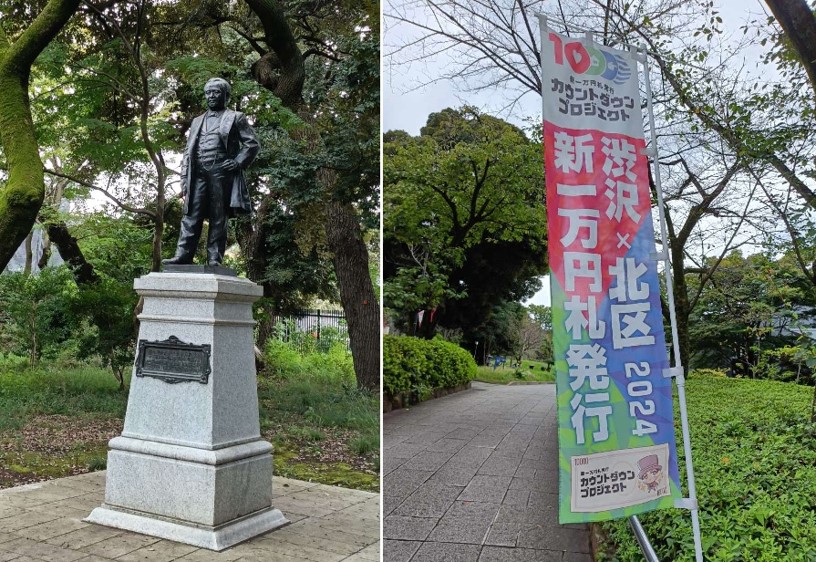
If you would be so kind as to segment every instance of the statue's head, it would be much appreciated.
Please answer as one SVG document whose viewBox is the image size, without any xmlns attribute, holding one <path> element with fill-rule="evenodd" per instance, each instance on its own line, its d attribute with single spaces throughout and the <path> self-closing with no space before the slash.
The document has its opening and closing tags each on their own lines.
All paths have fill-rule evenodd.
<svg viewBox="0 0 816 562">
<path fill-rule="evenodd" d="M 216 77 L 208 80 L 204 87 L 204 94 L 209 108 L 213 110 L 220 110 L 225 108 L 230 96 L 231 90 L 230 84 L 226 80 Z"/>
</svg>

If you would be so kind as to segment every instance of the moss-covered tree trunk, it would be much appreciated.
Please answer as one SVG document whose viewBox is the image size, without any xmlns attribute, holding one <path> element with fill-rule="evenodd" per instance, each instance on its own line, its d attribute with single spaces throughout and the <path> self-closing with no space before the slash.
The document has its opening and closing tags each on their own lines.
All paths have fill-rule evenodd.
<svg viewBox="0 0 816 562">
<path fill-rule="evenodd" d="M 26 30 L 15 39 L 10 40 L 0 22 L 0 140 L 8 166 L 8 177 L 4 185 L 0 184 L 0 270 L 4 269 L 19 246 L 31 230 L 43 201 L 45 190 L 42 163 L 29 104 L 28 91 L 31 66 L 37 57 L 62 28 L 78 7 L 79 0 L 50 0 L 43 10 Z"/>
</svg>

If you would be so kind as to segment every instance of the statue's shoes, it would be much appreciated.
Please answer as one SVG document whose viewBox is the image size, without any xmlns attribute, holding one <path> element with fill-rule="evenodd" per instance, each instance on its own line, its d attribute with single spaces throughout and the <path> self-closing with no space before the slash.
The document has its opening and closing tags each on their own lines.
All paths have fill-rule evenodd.
<svg viewBox="0 0 816 562">
<path fill-rule="evenodd" d="M 209 259 L 208 264 L 210 267 L 219 267 L 221 266 L 221 262 L 217 260 L 210 260 Z"/>
<path fill-rule="evenodd" d="M 190 258 L 183 256 L 176 255 L 176 256 L 162 260 L 162 263 L 166 265 L 175 265 L 188 264 L 192 264 L 192 258 Z"/>
</svg>

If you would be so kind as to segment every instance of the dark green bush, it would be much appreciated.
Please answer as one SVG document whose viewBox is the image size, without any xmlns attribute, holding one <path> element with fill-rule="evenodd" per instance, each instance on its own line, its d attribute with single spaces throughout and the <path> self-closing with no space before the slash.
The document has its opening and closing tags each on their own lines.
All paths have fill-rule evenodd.
<svg viewBox="0 0 816 562">
<path fill-rule="evenodd" d="M 394 396 L 399 393 L 409 392 L 425 387 L 433 389 L 454 387 L 472 380 L 476 373 L 476 363 L 467 351 L 457 345 L 438 338 L 430 340 L 404 336 L 394 336 L 384 335 L 383 387 L 387 396 Z"/>
</svg>

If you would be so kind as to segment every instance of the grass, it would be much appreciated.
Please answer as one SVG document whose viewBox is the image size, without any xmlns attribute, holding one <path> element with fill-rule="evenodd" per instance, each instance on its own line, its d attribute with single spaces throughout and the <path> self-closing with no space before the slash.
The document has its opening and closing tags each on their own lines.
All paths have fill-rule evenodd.
<svg viewBox="0 0 816 562">
<path fill-rule="evenodd" d="M 53 369 L 46 367 L 33 371 L 11 367 L 3 361 L 0 365 L 0 488 L 101 469 L 105 469 L 107 445 L 109 439 L 121 432 L 127 397 L 125 393 L 118 390 L 118 383 L 109 371 L 92 367 Z"/>
<path fill-rule="evenodd" d="M 118 391 L 118 383 L 109 371 L 92 367 L 87 367 L 59 370 L 46 367 L 35 371 L 23 370 L 7 370 L 0 364 L 0 431 L 19 429 L 37 415 L 54 414 L 76 417 L 114 417 L 123 418 L 126 405 L 126 394 Z"/>
<path fill-rule="evenodd" d="M 357 389 L 352 380 L 334 381 L 321 376 L 300 373 L 298 377 L 262 378 L 259 384 L 262 435 L 274 443 L 275 473 L 283 476 L 379 492 L 379 396 Z"/>
<path fill-rule="evenodd" d="M 550 364 L 541 362 L 524 360 L 518 369 L 507 366 L 500 366 L 494 369 L 492 366 L 482 366 L 478 367 L 476 377 L 473 379 L 483 382 L 498 384 L 518 383 L 523 381 L 532 382 L 553 382 L 555 377 Z"/>
<path fill-rule="evenodd" d="M 260 420 L 263 437 L 274 444 L 275 474 L 288 477 L 379 492 L 379 396 L 356 389 L 351 358 L 342 348 L 301 356 L 280 347 L 279 360 L 270 359 L 270 373 L 262 374 L 258 380 Z M 128 393 L 119 391 L 117 382 L 109 371 L 91 367 L 61 369 L 44 364 L 33 372 L 0 358 L 0 488 L 106 468 L 107 440 L 121 433 Z"/>
<path fill-rule="evenodd" d="M 816 560 L 816 425 L 808 421 L 813 388 L 778 382 L 705 376 L 692 373 L 687 383 L 687 399 L 705 559 L 710 562 L 808 562 Z M 687 511 L 671 509 L 648 513 L 640 518 L 661 560 L 686 561 L 694 560 L 690 516 Z M 625 520 L 601 524 L 600 529 L 604 537 L 599 561 L 639 562 L 642 558 Z M 679 413 L 674 414 L 679 435 Z M 678 452 L 682 460 L 682 448 L 678 442 Z"/>
</svg>

